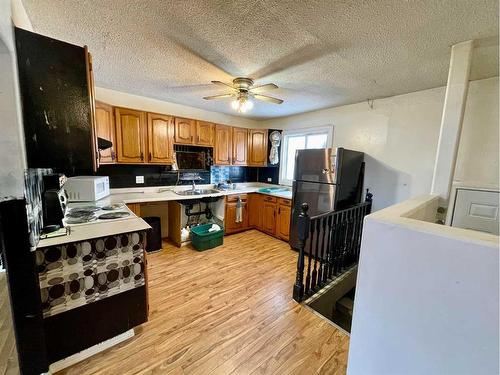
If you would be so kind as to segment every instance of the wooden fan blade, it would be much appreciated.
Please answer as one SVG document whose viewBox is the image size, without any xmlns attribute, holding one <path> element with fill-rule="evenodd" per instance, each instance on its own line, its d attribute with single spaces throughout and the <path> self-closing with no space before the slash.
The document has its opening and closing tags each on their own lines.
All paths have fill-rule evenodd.
<svg viewBox="0 0 500 375">
<path fill-rule="evenodd" d="M 283 102 L 283 100 L 268 96 L 266 95 L 256 94 L 252 96 L 256 99 L 268 102 L 275 104 L 282 104 Z"/>
<path fill-rule="evenodd" d="M 203 97 L 203 99 L 208 100 L 220 99 L 232 97 L 233 95 L 232 93 L 229 93 L 225 94 L 215 95 L 211 96 Z"/>
<path fill-rule="evenodd" d="M 219 81 L 211 81 L 212 83 L 216 85 L 223 86 L 226 88 L 228 87 L 235 91 L 237 91 L 236 87 L 235 89 L 231 84 L 229 84 Z"/>
<path fill-rule="evenodd" d="M 271 84 L 266 84 L 259 86 L 254 87 L 250 89 L 251 92 L 256 94 L 271 90 L 276 89 L 278 89 L 278 87 L 276 84 L 270 83 Z"/>
</svg>

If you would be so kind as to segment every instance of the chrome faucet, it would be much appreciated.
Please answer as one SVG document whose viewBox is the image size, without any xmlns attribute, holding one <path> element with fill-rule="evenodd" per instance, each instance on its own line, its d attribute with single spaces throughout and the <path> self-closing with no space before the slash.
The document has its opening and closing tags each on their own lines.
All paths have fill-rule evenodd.
<svg viewBox="0 0 500 375">
<path fill-rule="evenodd" d="M 195 180 L 192 180 L 192 185 L 191 189 L 192 191 L 196 190 Z"/>
</svg>

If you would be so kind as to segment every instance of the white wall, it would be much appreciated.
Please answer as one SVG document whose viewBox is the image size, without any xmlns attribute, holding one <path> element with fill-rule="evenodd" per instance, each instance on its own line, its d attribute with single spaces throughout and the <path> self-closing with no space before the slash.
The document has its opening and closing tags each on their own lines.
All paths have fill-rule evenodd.
<svg viewBox="0 0 500 375">
<path fill-rule="evenodd" d="M 168 102 L 141 96 L 126 93 L 114 90 L 99 87 L 95 87 L 95 93 L 96 99 L 116 106 L 120 106 L 152 112 L 190 118 L 234 126 L 251 128 L 259 127 L 258 122 L 254 120 L 243 117 L 230 115 L 204 110 L 197 108 Z"/>
<path fill-rule="evenodd" d="M 405 218 L 407 212 L 425 212 L 414 208 L 438 202 L 437 197 L 424 197 L 369 215 L 365 221 L 359 266 L 348 362 L 348 375 L 410 374 L 471 374 L 494 375 L 499 374 L 499 256 L 497 236 Z M 429 210 L 430 216 L 422 219 L 431 220 L 433 210 Z"/>
<path fill-rule="evenodd" d="M 374 210 L 380 209 L 417 195 L 429 193 L 431 185 L 444 100 L 445 87 L 432 89 L 376 100 L 372 109 L 365 103 L 361 103 L 316 111 L 287 117 L 262 121 L 259 125 L 267 128 L 290 129 L 329 125 L 334 125 L 333 146 L 340 146 L 366 152 L 366 173 L 365 184 L 374 194 Z M 496 182 L 498 185 L 498 77 L 471 82 L 464 123 L 463 136 L 459 151 L 457 173 L 458 177 L 465 176 L 479 180 L 481 184 Z"/>
<path fill-rule="evenodd" d="M 374 196 L 374 211 L 416 195 L 428 193 L 431 185 L 445 89 L 443 87 L 384 99 L 376 100 L 372 109 L 365 103 L 344 106 L 306 113 L 298 115 L 261 122 L 262 127 L 285 129 L 330 125 L 334 125 L 333 145 L 366 152 L 366 169 L 365 186 L 370 188 Z"/>
<path fill-rule="evenodd" d="M 487 188 L 499 188 L 499 77 L 470 82 L 469 89 L 462 130 L 454 178 L 454 183 L 465 184 L 472 186 Z"/>
</svg>

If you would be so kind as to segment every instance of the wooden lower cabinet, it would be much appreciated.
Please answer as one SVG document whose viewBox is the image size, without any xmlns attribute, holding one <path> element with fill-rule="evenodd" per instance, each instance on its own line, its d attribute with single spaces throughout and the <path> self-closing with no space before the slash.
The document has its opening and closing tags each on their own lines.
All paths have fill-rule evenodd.
<svg viewBox="0 0 500 375">
<path fill-rule="evenodd" d="M 245 194 L 247 197 L 244 202 L 243 217 L 243 223 L 235 223 L 234 221 L 236 210 L 236 205 L 237 195 L 231 195 L 226 197 L 225 222 L 225 233 L 228 234 L 234 233 L 248 229 L 254 228 L 283 240 L 288 241 L 290 228 L 291 200 L 257 193 Z"/>
<path fill-rule="evenodd" d="M 141 204 L 139 203 L 131 203 L 127 204 L 127 206 L 136 216 L 140 217 L 141 215 Z"/>
<path fill-rule="evenodd" d="M 275 197 L 269 196 L 263 196 L 262 213 L 263 219 L 262 230 L 267 233 L 274 236 L 276 233 L 276 219 L 277 205 L 276 207 L 277 200 Z"/>
<path fill-rule="evenodd" d="M 238 195 L 232 195 L 226 197 L 225 213 L 224 225 L 226 234 L 230 234 L 249 229 L 248 199 L 247 194 L 242 194 Z M 242 213 L 241 221 L 236 222 L 238 199 L 241 199 Z"/>
<path fill-rule="evenodd" d="M 255 194 L 253 193 L 248 195 L 248 202 L 249 222 L 249 226 L 257 229 L 262 230 L 263 218 L 262 212 L 263 198 L 264 196 L 260 194 Z"/>
<path fill-rule="evenodd" d="M 278 206 L 276 229 L 276 236 L 281 239 L 287 241 L 289 240 L 290 232 L 291 208 L 291 200 L 279 198 L 277 208 Z"/>
</svg>

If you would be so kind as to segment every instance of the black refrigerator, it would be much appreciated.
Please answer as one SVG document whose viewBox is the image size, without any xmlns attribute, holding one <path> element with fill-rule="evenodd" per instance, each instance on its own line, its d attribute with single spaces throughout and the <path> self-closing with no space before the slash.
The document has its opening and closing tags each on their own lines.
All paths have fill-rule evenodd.
<svg viewBox="0 0 500 375">
<path fill-rule="evenodd" d="M 297 150 L 295 160 L 292 206 L 292 213 L 290 233 L 290 244 L 292 248 L 298 249 L 298 241 L 297 224 L 302 204 L 306 202 L 309 206 L 308 215 L 313 216 L 344 208 L 360 203 L 363 189 L 364 167 L 364 153 L 339 147 L 335 148 Z"/>
</svg>

